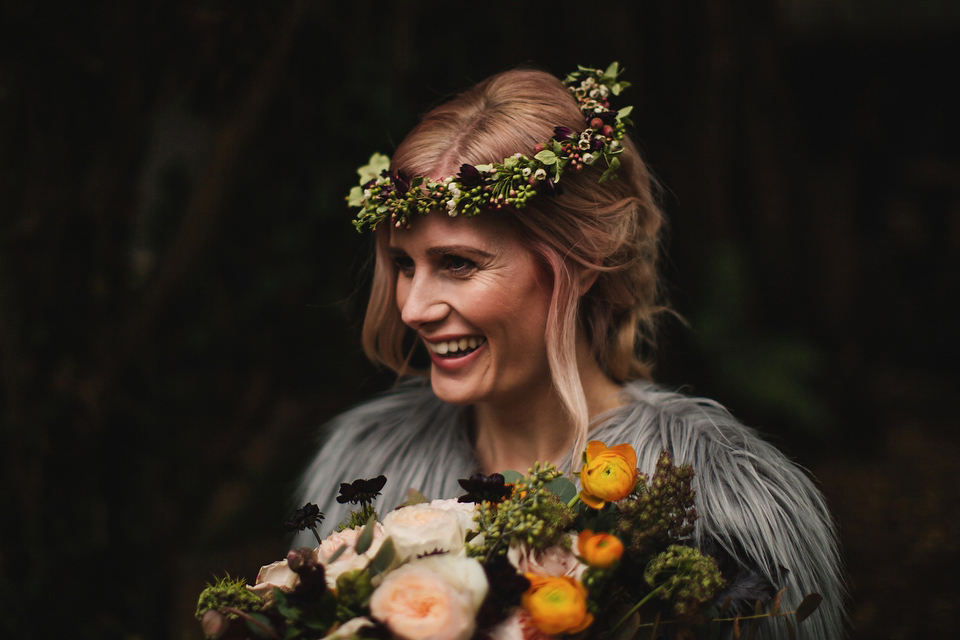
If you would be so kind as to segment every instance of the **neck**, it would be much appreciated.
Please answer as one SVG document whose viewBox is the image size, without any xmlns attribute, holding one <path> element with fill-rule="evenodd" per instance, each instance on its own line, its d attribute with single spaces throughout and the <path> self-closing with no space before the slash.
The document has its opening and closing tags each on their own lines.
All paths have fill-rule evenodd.
<svg viewBox="0 0 960 640">
<path fill-rule="evenodd" d="M 507 402 L 478 404 L 473 407 L 475 430 L 475 447 L 483 472 L 488 474 L 511 469 L 524 473 L 536 462 L 560 462 L 576 442 L 578 428 L 573 417 L 566 410 L 552 381 L 546 381 L 542 389 L 536 391 L 526 390 L 515 399 Z M 619 386 L 603 373 L 587 347 L 577 347 L 580 376 L 587 402 L 588 414 L 591 418 L 624 404 Z"/>
</svg>

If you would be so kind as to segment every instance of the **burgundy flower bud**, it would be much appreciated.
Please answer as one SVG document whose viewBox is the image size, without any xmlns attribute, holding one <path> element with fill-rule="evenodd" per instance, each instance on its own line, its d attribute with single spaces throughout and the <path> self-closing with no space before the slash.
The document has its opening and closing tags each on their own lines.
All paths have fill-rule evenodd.
<svg viewBox="0 0 960 640">
<path fill-rule="evenodd" d="M 554 130 L 554 138 L 559 141 L 567 140 L 575 136 L 576 134 L 571 128 L 564 126 L 557 126 Z"/>
<path fill-rule="evenodd" d="M 475 166 L 468 164 L 462 164 L 458 174 L 458 178 L 461 184 L 465 186 L 480 186 L 483 182 L 483 178 L 479 171 Z"/>
</svg>

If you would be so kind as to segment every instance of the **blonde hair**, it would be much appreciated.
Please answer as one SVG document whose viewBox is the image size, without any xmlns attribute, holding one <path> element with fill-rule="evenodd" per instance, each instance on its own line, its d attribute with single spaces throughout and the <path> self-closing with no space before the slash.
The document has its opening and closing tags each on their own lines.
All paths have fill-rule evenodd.
<svg viewBox="0 0 960 640">
<path fill-rule="evenodd" d="M 547 331 L 547 350 L 554 385 L 577 430 L 574 452 L 585 447 L 589 418 L 575 353 L 577 328 L 582 324 L 601 371 L 617 382 L 651 377 L 650 352 L 655 336 L 655 318 L 661 310 L 657 270 L 662 214 L 653 197 L 651 177 L 634 144 L 626 137 L 617 179 L 598 184 L 602 168 L 586 166 L 582 171 L 561 176 L 562 196 L 537 196 L 521 210 L 508 208 L 495 212 L 522 238 L 552 278 L 553 288 Z M 529 156 L 536 144 L 552 137 L 555 126 L 563 125 L 580 132 L 585 126 L 579 107 L 565 86 L 550 74 L 535 70 L 512 70 L 497 74 L 429 112 L 401 143 L 394 155 L 390 171 L 436 179 L 456 174 L 461 164 L 496 163 L 518 152 Z M 376 263 L 370 298 L 363 329 L 363 346 L 367 356 L 401 374 L 427 372 L 413 370 L 409 364 L 412 347 L 395 302 L 396 269 L 386 253 L 390 230 L 388 224 L 381 224 L 376 232 Z M 596 280 L 585 294 L 580 291 L 583 278 L 596 273 Z"/>
</svg>

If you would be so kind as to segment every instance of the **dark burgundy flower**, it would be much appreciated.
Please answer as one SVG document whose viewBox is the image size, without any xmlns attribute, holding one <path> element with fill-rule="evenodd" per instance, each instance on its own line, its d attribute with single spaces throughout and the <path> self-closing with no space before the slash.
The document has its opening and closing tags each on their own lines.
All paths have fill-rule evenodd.
<svg viewBox="0 0 960 640">
<path fill-rule="evenodd" d="M 552 178 L 549 178 L 538 183 L 540 191 L 548 195 L 555 196 L 561 196 L 563 191 L 561 185 L 555 182 Z"/>
<path fill-rule="evenodd" d="M 372 479 L 358 479 L 351 483 L 341 483 L 340 488 L 340 494 L 337 498 L 338 503 L 344 504 L 349 502 L 353 504 L 366 505 L 371 503 L 379 494 L 386 482 L 386 478 L 383 474 Z"/>
<path fill-rule="evenodd" d="M 461 165 L 458 175 L 458 179 L 462 186 L 469 187 L 478 186 L 483 184 L 483 178 L 480 172 L 475 166 L 466 163 Z"/>
<path fill-rule="evenodd" d="M 572 129 L 568 127 L 560 125 L 562 126 L 556 126 L 554 130 L 554 138 L 558 141 L 562 141 L 570 139 L 576 136 L 576 132 Z"/>
<path fill-rule="evenodd" d="M 490 589 L 477 614 L 478 627 L 483 630 L 490 630 L 509 615 L 510 611 L 520 604 L 521 596 L 530 588 L 530 581 L 522 575 L 518 574 L 516 569 L 508 562 L 505 556 L 497 556 L 492 561 L 484 563 L 483 567 L 490 585 L 496 585 L 496 589 Z"/>
<path fill-rule="evenodd" d="M 485 501 L 497 503 L 501 502 L 512 494 L 513 486 L 506 484 L 504 476 L 498 472 L 488 476 L 478 472 L 466 479 L 458 479 L 459 484 L 468 493 L 459 497 L 458 501 L 464 503 L 470 502 L 477 503 Z"/>
<path fill-rule="evenodd" d="M 403 195 L 410 189 L 411 181 L 404 172 L 398 170 L 396 176 L 391 177 L 392 183 L 398 194 Z"/>
<path fill-rule="evenodd" d="M 318 506 L 312 503 L 308 503 L 297 509 L 292 515 L 283 525 L 287 531 L 302 531 L 309 528 L 313 529 L 317 524 L 323 520 L 324 514 L 320 511 Z"/>
<path fill-rule="evenodd" d="M 592 113 L 590 116 L 590 120 L 598 118 L 605 124 L 611 125 L 615 123 L 617 113 L 614 111 L 605 111 L 597 113 Z"/>
</svg>

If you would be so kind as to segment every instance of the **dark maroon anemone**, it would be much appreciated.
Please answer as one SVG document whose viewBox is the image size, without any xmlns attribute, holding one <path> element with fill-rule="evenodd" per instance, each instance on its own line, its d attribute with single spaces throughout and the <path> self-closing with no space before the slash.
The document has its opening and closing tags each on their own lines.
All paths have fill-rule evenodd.
<svg viewBox="0 0 960 640">
<path fill-rule="evenodd" d="M 548 195 L 555 196 L 559 196 L 563 194 L 562 186 L 554 181 L 551 177 L 539 182 L 539 187 L 540 191 Z"/>
<path fill-rule="evenodd" d="M 458 501 L 464 503 L 477 503 L 486 501 L 497 503 L 501 502 L 512 494 L 513 486 L 505 483 L 505 477 L 498 472 L 488 476 L 479 472 L 472 475 L 467 479 L 458 479 L 459 484 L 468 493 L 459 497 Z"/>
<path fill-rule="evenodd" d="M 554 130 L 554 138 L 558 141 L 562 141 L 570 139 L 576 136 L 576 132 L 572 129 L 568 127 L 560 125 L 562 126 L 556 126 Z"/>
<path fill-rule="evenodd" d="M 394 187 L 398 194 L 402 195 L 409 191 L 411 185 L 411 181 L 402 171 L 398 171 L 396 175 L 391 177 L 391 180 Z"/>
<path fill-rule="evenodd" d="M 594 118 L 598 118 L 602 120 L 604 124 L 608 124 L 611 125 L 615 124 L 617 112 L 613 111 L 604 111 L 602 112 L 589 114 L 588 122 Z"/>
<path fill-rule="evenodd" d="M 313 529 L 317 524 L 323 520 L 324 514 L 320 511 L 318 506 L 312 503 L 308 503 L 297 509 L 292 515 L 283 525 L 287 531 L 301 531 L 308 528 Z"/>
<path fill-rule="evenodd" d="M 371 504 L 376 497 L 380 495 L 380 491 L 386 483 L 386 478 L 384 474 L 372 479 L 358 479 L 351 483 L 341 483 L 340 488 L 340 494 L 337 498 L 338 503 L 344 504 L 348 503 L 363 505 Z"/>
<path fill-rule="evenodd" d="M 468 187 L 481 186 L 484 181 L 480 171 L 475 166 L 465 163 L 460 166 L 460 169 L 458 175 L 458 179 L 461 185 Z"/>
<path fill-rule="evenodd" d="M 522 595 L 530 588 L 530 581 L 522 575 L 518 574 L 516 570 L 508 561 L 505 556 L 495 556 L 492 561 L 484 563 L 483 567 L 490 585 L 497 585 L 497 589 L 490 589 L 477 614 L 477 623 L 479 628 L 483 630 L 489 630 L 505 619 L 514 608 L 519 605 Z"/>
</svg>

